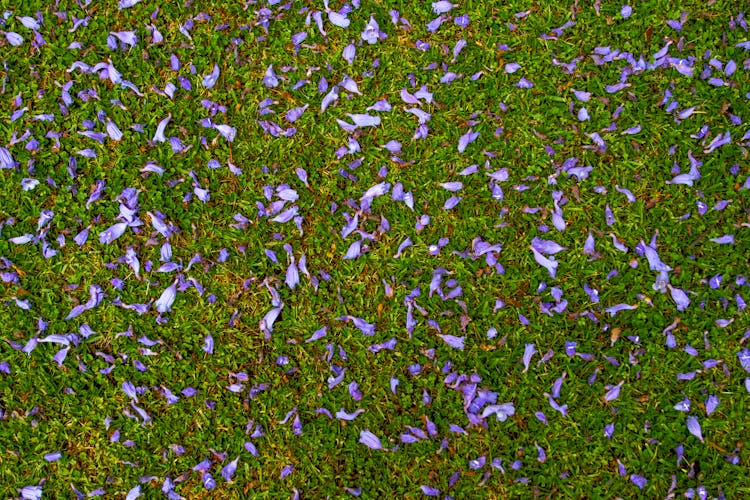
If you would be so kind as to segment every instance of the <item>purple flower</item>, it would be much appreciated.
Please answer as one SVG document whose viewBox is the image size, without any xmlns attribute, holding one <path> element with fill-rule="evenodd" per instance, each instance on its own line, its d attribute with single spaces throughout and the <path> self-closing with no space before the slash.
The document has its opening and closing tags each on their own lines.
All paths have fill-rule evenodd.
<svg viewBox="0 0 750 500">
<path fill-rule="evenodd" d="M 365 127 L 376 126 L 380 125 L 381 121 L 380 117 L 367 114 L 350 114 L 346 114 L 351 118 L 354 123 L 356 127 Z"/>
<path fill-rule="evenodd" d="M 619 397 L 621 387 L 625 383 L 622 381 L 615 386 L 610 386 L 607 392 L 604 397 L 604 399 L 607 403 L 613 401 Z"/>
<path fill-rule="evenodd" d="M 533 355 L 537 352 L 535 348 L 535 343 L 527 343 L 525 347 L 524 353 L 522 359 L 524 366 L 522 373 L 526 373 L 528 371 L 531 359 Z"/>
<path fill-rule="evenodd" d="M 709 241 L 719 244 L 734 244 L 735 240 L 734 235 L 732 234 L 726 234 L 720 237 L 712 238 Z"/>
<path fill-rule="evenodd" d="M 154 303 L 154 307 L 157 312 L 162 313 L 169 312 L 175 300 L 176 296 L 176 289 L 177 281 L 164 290 L 158 300 Z"/>
<path fill-rule="evenodd" d="M 438 489 L 434 487 L 426 485 L 421 485 L 421 489 L 424 495 L 430 497 L 439 497 L 441 493 L 442 492 Z"/>
<path fill-rule="evenodd" d="M 703 443 L 704 443 L 704 439 L 702 435 L 702 430 L 699 422 L 696 416 L 687 416 L 687 427 L 689 432 Z"/>
<path fill-rule="evenodd" d="M 280 473 L 280 478 L 284 478 L 288 476 L 293 472 L 294 468 L 294 466 L 290 464 L 283 467 Z"/>
<path fill-rule="evenodd" d="M 614 431 L 614 423 L 610 423 L 606 425 L 605 426 L 604 431 L 604 435 L 606 439 L 611 439 L 613 435 Z"/>
<path fill-rule="evenodd" d="M 641 490 L 645 487 L 647 483 L 647 479 L 644 477 L 640 475 L 636 474 L 631 474 L 630 479 L 631 482 L 637 486 Z"/>
<path fill-rule="evenodd" d="M 161 120 L 158 125 L 156 132 L 152 140 L 155 142 L 164 142 L 167 140 L 164 134 L 165 129 L 172 117 L 170 112 L 167 117 Z"/>
<path fill-rule="evenodd" d="M 346 28 L 350 25 L 350 20 L 343 15 L 335 11 L 328 11 L 328 18 L 331 23 L 337 27 Z"/>
<path fill-rule="evenodd" d="M 678 311 L 684 311 L 690 304 L 690 300 L 687 295 L 684 291 L 678 288 L 672 286 L 668 284 L 667 287 L 670 292 L 670 294 L 676 305 Z"/>
<path fill-rule="evenodd" d="M 715 395 L 709 395 L 705 403 L 706 414 L 709 416 L 715 411 L 719 404 L 719 398 Z"/>
<path fill-rule="evenodd" d="M 453 348 L 460 350 L 464 350 L 464 345 L 465 337 L 460 337 L 449 335 L 438 334 L 438 336 L 442 338 L 446 344 Z"/>
<path fill-rule="evenodd" d="M 459 138 L 458 147 L 458 152 L 463 153 L 468 145 L 476 140 L 480 134 L 477 132 L 473 132 L 471 127 L 466 133 Z"/>
<path fill-rule="evenodd" d="M 269 88 L 277 87 L 279 85 L 279 81 L 273 69 L 272 63 L 267 69 L 262 80 L 263 85 Z"/>
<path fill-rule="evenodd" d="M 632 310 L 637 308 L 637 305 L 632 305 L 621 303 L 610 307 L 604 310 L 613 318 L 618 312 L 625 310 Z"/>
<path fill-rule="evenodd" d="M 5 32 L 6 39 L 10 45 L 15 46 L 19 46 L 23 43 L 24 39 L 23 38 L 20 34 L 13 32 Z"/>
<path fill-rule="evenodd" d="M 128 226 L 128 224 L 124 222 L 120 222 L 113 225 L 108 228 L 100 233 L 99 238 L 100 243 L 105 244 L 109 244 L 124 234 L 125 231 Z"/>
<path fill-rule="evenodd" d="M 353 63 L 356 53 L 356 48 L 354 44 L 355 43 L 351 43 L 343 49 L 342 56 L 347 63 L 351 65 Z"/>
<path fill-rule="evenodd" d="M 431 4 L 433 12 L 438 15 L 448 12 L 457 6 L 446 0 L 440 0 Z"/>
<path fill-rule="evenodd" d="M 142 494 L 141 487 L 140 485 L 136 485 L 128 491 L 127 496 L 126 494 L 125 500 L 135 500 L 141 496 Z"/>
<path fill-rule="evenodd" d="M 497 420 L 502 422 L 506 421 L 509 416 L 513 416 L 515 414 L 515 410 L 513 402 L 496 405 L 489 405 L 485 407 L 481 414 L 481 418 L 486 418 L 493 414 L 496 416 Z"/>
<path fill-rule="evenodd" d="M 351 413 L 347 413 L 342 407 L 335 415 L 338 419 L 347 421 L 351 421 L 357 418 L 357 417 L 366 410 L 360 408 Z"/>
<path fill-rule="evenodd" d="M 214 126 L 214 127 L 227 141 L 231 143 L 234 139 L 236 135 L 236 128 L 230 126 L 226 124 L 219 124 Z"/>
<path fill-rule="evenodd" d="M 632 7 L 629 5 L 622 5 L 620 13 L 623 18 L 624 19 L 628 19 L 632 14 Z"/>
<path fill-rule="evenodd" d="M 359 443 L 363 444 L 371 449 L 376 450 L 382 450 L 383 448 L 381 441 L 376 435 L 369 431 L 370 430 L 365 429 L 360 432 L 360 436 Z"/>
<path fill-rule="evenodd" d="M 534 87 L 534 83 L 530 81 L 524 77 L 522 77 L 515 85 L 516 87 L 525 89 L 529 89 Z"/>
<path fill-rule="evenodd" d="M 366 41 L 370 44 L 374 44 L 380 39 L 386 38 L 386 34 L 380 31 L 378 24 L 372 15 L 371 15 L 370 19 L 364 30 L 361 34 L 362 40 Z"/>
<path fill-rule="evenodd" d="M 555 278 L 558 265 L 558 262 L 552 257 L 548 258 L 538 251 L 534 246 L 530 246 L 536 262 L 546 268 L 551 278 Z"/>
<path fill-rule="evenodd" d="M 540 253 L 548 255 L 553 255 L 567 249 L 567 248 L 560 245 L 554 241 L 542 239 L 537 237 L 532 238 L 531 246 L 534 248 Z"/>
<path fill-rule="evenodd" d="M 20 495 L 23 500 L 41 500 L 42 496 L 42 486 L 26 486 L 20 490 Z"/>
</svg>

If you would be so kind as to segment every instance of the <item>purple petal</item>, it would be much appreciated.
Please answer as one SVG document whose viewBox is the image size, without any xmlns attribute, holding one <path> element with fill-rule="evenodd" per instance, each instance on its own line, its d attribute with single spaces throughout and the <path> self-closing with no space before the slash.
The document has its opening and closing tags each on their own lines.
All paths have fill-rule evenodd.
<svg viewBox="0 0 750 500">
<path fill-rule="evenodd" d="M 643 489 L 646 485 L 648 480 L 644 477 L 637 474 L 631 474 L 630 479 L 632 483 L 636 485 L 639 489 Z"/>
<path fill-rule="evenodd" d="M 704 439 L 702 435 L 702 430 L 699 422 L 696 416 L 687 416 L 687 427 L 690 433 L 697 438 L 703 443 Z"/>
<path fill-rule="evenodd" d="M 175 300 L 176 296 L 176 283 L 171 285 L 164 290 L 159 298 L 154 304 L 154 307 L 157 312 L 162 313 L 169 312 Z"/>
<path fill-rule="evenodd" d="M 445 342 L 447 344 L 451 347 L 456 349 L 463 350 L 464 346 L 465 337 L 460 337 L 449 335 L 438 334 L 438 336 L 442 338 Z"/>
<path fill-rule="evenodd" d="M 468 145 L 476 140 L 480 134 L 477 132 L 473 132 L 471 127 L 466 133 L 459 138 L 458 147 L 458 152 L 463 153 Z"/>
<path fill-rule="evenodd" d="M 328 11 L 328 17 L 330 22 L 337 27 L 346 28 L 350 25 L 350 20 L 343 15 L 335 11 Z"/>
<path fill-rule="evenodd" d="M 370 448 L 374 450 L 382 450 L 383 448 L 382 444 L 379 438 L 369 430 L 365 429 L 360 432 L 360 437 L 359 442 Z"/>
<path fill-rule="evenodd" d="M 524 366 L 522 373 L 526 373 L 529 368 L 531 359 L 533 355 L 537 352 L 535 348 L 535 344 L 531 343 L 527 343 L 525 347 L 524 353 L 522 359 Z"/>
<path fill-rule="evenodd" d="M 105 244 L 109 244 L 118 238 L 123 235 L 128 226 L 127 223 L 122 222 L 120 223 L 116 223 L 100 233 L 99 238 L 100 243 Z"/>
</svg>

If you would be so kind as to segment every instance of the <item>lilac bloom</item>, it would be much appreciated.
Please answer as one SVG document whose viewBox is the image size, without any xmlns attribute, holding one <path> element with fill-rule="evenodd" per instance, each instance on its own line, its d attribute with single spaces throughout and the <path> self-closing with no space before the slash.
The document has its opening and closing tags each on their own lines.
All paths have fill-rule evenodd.
<svg viewBox="0 0 750 500">
<path fill-rule="evenodd" d="M 213 126 L 227 141 L 231 143 L 234 139 L 236 135 L 236 128 L 225 124 L 220 124 Z"/>
<path fill-rule="evenodd" d="M 294 260 L 293 259 L 287 269 L 285 282 L 289 288 L 293 290 L 299 283 L 300 279 L 299 277 L 299 273 L 298 269 Z"/>
<path fill-rule="evenodd" d="M 176 289 L 177 281 L 164 290 L 158 300 L 154 303 L 154 307 L 157 312 L 162 313 L 169 312 L 175 300 L 176 296 Z"/>
<path fill-rule="evenodd" d="M 567 404 L 563 405 L 559 405 L 551 395 L 547 393 L 543 395 L 547 396 L 550 407 L 559 412 L 563 417 L 567 417 L 568 411 L 567 413 L 568 408 Z"/>
<path fill-rule="evenodd" d="M 642 126 L 639 124 L 636 125 L 622 131 L 620 135 L 633 135 L 637 134 L 642 131 Z"/>
<path fill-rule="evenodd" d="M 605 438 L 610 439 L 612 438 L 614 431 L 614 423 L 610 423 L 606 425 L 605 424 L 604 433 Z"/>
<path fill-rule="evenodd" d="M 357 328 L 365 335 L 371 336 L 375 334 L 375 325 L 367 322 L 363 319 L 356 317 L 349 316 L 349 318 L 353 323 L 356 328 Z"/>
<path fill-rule="evenodd" d="M 122 43 L 129 46 L 133 47 L 137 45 L 138 39 L 135 30 L 130 31 L 110 32 L 110 34 L 118 39 Z"/>
<path fill-rule="evenodd" d="M 440 0 L 431 4 L 433 12 L 438 15 L 448 12 L 457 6 L 446 0 Z"/>
<path fill-rule="evenodd" d="M 558 265 L 558 262 L 552 257 L 549 258 L 545 256 L 532 246 L 530 246 L 536 262 L 547 269 L 551 278 L 555 278 Z"/>
<path fill-rule="evenodd" d="M 480 134 L 477 132 L 473 132 L 471 127 L 466 133 L 459 138 L 458 147 L 458 152 L 463 153 L 468 145 L 476 140 Z"/>
<path fill-rule="evenodd" d="M 15 46 L 19 46 L 23 43 L 24 39 L 23 38 L 20 34 L 13 32 L 5 32 L 6 39 L 10 45 Z"/>
<path fill-rule="evenodd" d="M 640 475 L 636 474 L 631 474 L 630 479 L 631 482 L 636 485 L 639 489 L 643 489 L 646 485 L 648 480 L 644 477 Z"/>
<path fill-rule="evenodd" d="M 521 69 L 521 65 L 519 63 L 513 62 L 508 62 L 510 63 L 506 63 L 504 67 L 504 71 L 509 74 L 512 74 Z"/>
<path fill-rule="evenodd" d="M 204 345 L 202 346 L 202 350 L 208 354 L 210 355 L 213 354 L 214 350 L 214 341 L 213 337 L 209 334 L 205 337 L 204 341 Z"/>
<path fill-rule="evenodd" d="M 719 244 L 734 244 L 734 235 L 732 234 L 725 234 L 725 235 L 715 238 L 711 238 L 709 241 Z"/>
<path fill-rule="evenodd" d="M 262 80 L 263 85 L 269 88 L 277 87 L 279 85 L 279 81 L 273 69 L 272 63 L 267 69 Z"/>
<path fill-rule="evenodd" d="M 440 183 L 439 185 L 445 189 L 451 192 L 455 192 L 460 190 L 463 189 L 463 183 L 458 181 L 453 181 L 455 182 L 450 182 Z"/>
<path fill-rule="evenodd" d="M 532 238 L 531 246 L 539 252 L 543 254 L 549 255 L 553 255 L 559 252 L 568 249 L 560 245 L 554 241 L 542 239 L 537 237 Z"/>
<path fill-rule="evenodd" d="M 464 345 L 465 337 L 460 337 L 449 335 L 438 334 L 438 336 L 442 338 L 446 344 L 455 349 L 462 350 L 464 349 Z"/>
<path fill-rule="evenodd" d="M 100 233 L 99 238 L 100 243 L 105 244 L 109 244 L 124 234 L 125 231 L 128 226 L 128 224 L 124 222 L 120 222 L 113 225 L 108 228 Z"/>
<path fill-rule="evenodd" d="M 370 430 L 365 429 L 360 432 L 360 437 L 359 442 L 374 450 L 382 450 L 383 448 L 381 441 L 376 435 L 369 431 Z"/>
<path fill-rule="evenodd" d="M 343 258 L 345 260 L 350 260 L 358 258 L 361 254 L 361 248 L 362 240 L 359 240 L 352 243 L 349 247 L 346 253 Z"/>
<path fill-rule="evenodd" d="M 605 312 L 609 314 L 612 318 L 619 312 L 625 310 L 632 310 L 637 308 L 637 305 L 631 305 L 623 303 L 618 304 L 605 309 Z"/>
<path fill-rule="evenodd" d="M 328 11 L 328 17 L 330 22 L 337 27 L 346 28 L 350 25 L 350 20 L 343 15 L 335 11 Z"/>
<path fill-rule="evenodd" d="M 620 392 L 621 388 L 625 381 L 622 381 L 616 385 L 610 387 L 604 397 L 604 399 L 607 403 L 613 401 L 619 397 Z"/>
<path fill-rule="evenodd" d="M 480 417 L 484 419 L 493 414 L 496 416 L 497 420 L 502 422 L 506 421 L 509 416 L 513 416 L 515 413 L 515 409 L 513 403 L 503 403 L 505 404 L 493 405 L 488 405 L 482 412 Z"/>
<path fill-rule="evenodd" d="M 106 125 L 106 129 L 107 133 L 112 140 L 117 141 L 121 141 L 123 134 L 114 122 L 110 119 L 108 119 Z"/>
<path fill-rule="evenodd" d="M 309 103 L 299 107 L 293 108 L 288 111 L 285 116 L 286 120 L 292 123 L 299 119 L 309 106 Z"/>
<path fill-rule="evenodd" d="M 342 56 L 347 63 L 352 65 L 356 54 L 356 48 L 354 44 L 355 43 L 351 43 L 343 49 Z"/>
<path fill-rule="evenodd" d="M 737 357 L 742 367 L 746 372 L 750 373 L 750 349 L 745 348 L 737 353 Z"/>
<path fill-rule="evenodd" d="M 716 149 L 720 147 L 731 143 L 731 132 L 728 131 L 723 134 L 718 134 L 704 150 L 704 154 L 708 154 L 712 152 Z"/>
<path fill-rule="evenodd" d="M 393 257 L 395 258 L 399 258 L 404 250 L 408 247 L 413 245 L 413 243 L 410 237 L 407 237 L 399 246 L 396 253 Z"/>
<path fill-rule="evenodd" d="M 235 473 L 240 458 L 239 456 L 222 468 L 221 474 L 225 481 L 229 482 L 232 478 Z"/>
<path fill-rule="evenodd" d="M 386 37 L 385 33 L 381 32 L 378 24 L 371 14 L 369 21 L 361 35 L 362 40 L 366 41 L 371 45 L 376 43 L 378 39 L 382 39 Z"/>
<path fill-rule="evenodd" d="M 709 395 L 705 403 L 706 414 L 709 416 L 715 411 L 719 404 L 719 398 L 715 395 Z"/>
<path fill-rule="evenodd" d="M 26 234 L 19 236 L 11 238 L 7 241 L 9 241 L 17 245 L 26 244 L 35 240 L 35 236 L 29 233 L 26 233 Z"/>
<path fill-rule="evenodd" d="M 321 106 L 321 112 L 324 112 L 330 104 L 339 99 L 338 88 L 337 86 L 334 86 L 330 92 L 322 99 Z"/>
<path fill-rule="evenodd" d="M 400 142 L 396 140 L 392 140 L 380 147 L 386 148 L 389 152 L 393 153 L 397 153 L 401 151 L 402 146 Z"/>
<path fill-rule="evenodd" d="M 361 127 L 376 126 L 380 125 L 381 121 L 379 116 L 374 116 L 367 114 L 353 114 L 349 113 L 346 115 L 351 118 L 354 123 L 356 127 Z"/>
<path fill-rule="evenodd" d="M 623 5 L 620 10 L 620 14 L 623 18 L 624 19 L 628 19 L 632 14 L 632 7 L 629 5 Z"/>
<path fill-rule="evenodd" d="M 430 497 L 438 497 L 441 495 L 441 491 L 438 489 L 434 487 L 427 485 L 421 485 L 421 489 L 424 495 Z"/>
<path fill-rule="evenodd" d="M 352 421 L 356 419 L 359 415 L 365 411 L 364 409 L 358 409 L 351 413 L 347 413 L 342 407 L 335 415 L 337 419 L 348 421 Z"/>
<path fill-rule="evenodd" d="M 126 494 L 125 500 L 135 500 L 140 497 L 142 496 L 141 486 L 140 485 L 136 485 L 128 491 L 127 496 Z"/>
<path fill-rule="evenodd" d="M 166 127 L 173 116 L 169 113 L 166 118 L 162 119 L 159 123 L 155 134 L 152 140 L 155 142 L 164 142 L 167 140 L 164 134 Z"/>
<path fill-rule="evenodd" d="M 42 486 L 26 486 L 20 490 L 20 495 L 23 500 L 42 500 Z"/>
<path fill-rule="evenodd" d="M 702 430 L 699 422 L 696 416 L 687 416 L 687 427 L 690 433 L 697 438 L 704 444 L 704 439 L 702 435 Z"/>
<path fill-rule="evenodd" d="M 535 343 L 530 343 L 525 345 L 524 353 L 522 359 L 524 366 L 522 373 L 526 373 L 529 368 L 531 359 L 533 355 L 537 352 L 535 348 Z"/>
<path fill-rule="evenodd" d="M 534 83 L 530 81 L 524 77 L 522 77 L 515 85 L 516 87 L 524 89 L 529 89 L 534 87 Z"/>
<path fill-rule="evenodd" d="M 675 303 L 678 311 L 684 311 L 690 304 L 690 300 L 687 295 L 683 290 L 674 287 L 668 284 L 667 287 L 669 289 L 671 296 Z"/>
<path fill-rule="evenodd" d="M 440 80 L 440 83 L 449 83 L 462 76 L 454 72 L 451 71 L 447 71 Z"/>
</svg>

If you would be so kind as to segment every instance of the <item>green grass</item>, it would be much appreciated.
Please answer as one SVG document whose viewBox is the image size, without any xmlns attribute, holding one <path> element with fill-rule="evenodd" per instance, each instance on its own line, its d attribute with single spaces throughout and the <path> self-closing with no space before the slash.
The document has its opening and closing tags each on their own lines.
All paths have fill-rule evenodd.
<svg viewBox="0 0 750 500">
<path fill-rule="evenodd" d="M 0 358 L 11 371 L 0 375 L 0 497 L 16 497 L 25 486 L 41 485 L 46 498 L 69 497 L 72 485 L 84 494 L 100 489 L 118 499 L 139 484 L 145 497 L 159 496 L 166 477 L 184 498 L 285 498 L 297 489 L 304 498 L 347 497 L 347 488 L 361 488 L 363 497 L 423 497 L 423 484 L 457 498 L 668 496 L 704 486 L 713 497 L 741 498 L 750 494 L 745 373 L 738 357 L 750 328 L 746 311 L 750 212 L 746 134 L 748 105 L 746 30 L 729 26 L 739 13 L 736 2 L 658 2 L 638 3 L 627 20 L 614 2 L 595 9 L 516 2 L 494 6 L 472 0 L 458 4 L 434 33 L 425 26 L 436 17 L 429 4 L 366 2 L 349 14 L 350 28 L 333 27 L 324 11 L 326 38 L 306 16 L 323 4 L 163 4 L 152 22 L 153 1 L 118 10 L 116 3 L 56 6 L 50 2 L 5 3 L 5 31 L 25 38 L 17 48 L 1 38 L 0 139 L 18 164 L 0 171 L 0 324 L 3 328 Z M 669 56 L 695 59 L 694 78 L 663 66 L 629 74 L 626 89 L 610 94 L 604 88 L 619 81 L 627 59 L 597 65 L 591 53 L 605 45 L 649 62 L 669 39 Z M 502 423 L 491 416 L 481 425 L 470 425 L 460 390 L 445 381 L 450 372 L 481 377 L 476 389 L 495 391 L 498 403 L 513 402 L 515 414 Z M 651 288 L 657 274 L 634 248 L 657 233 L 658 256 L 669 266 L 670 285 L 687 291 L 692 304 L 681 312 L 669 296 Z M 286 185 L 296 191 L 301 228 L 257 215 L 269 192 Z M 374 199 L 346 240 L 339 233 L 369 187 L 384 181 L 413 193 L 413 210 L 388 194 Z M 143 221 L 106 246 L 98 237 L 120 214 L 119 194 L 128 187 L 138 191 L 137 215 Z M 147 213 L 159 211 L 180 231 L 169 238 L 178 272 L 158 274 L 163 238 Z M 529 246 L 535 236 L 565 245 L 554 280 L 535 260 Z M 347 134 L 337 123 L 385 98 L 393 111 L 376 112 L 382 123 Z M 30 339 L 77 333 L 86 324 L 96 333 L 75 340 L 61 366 L 52 359 L 62 346 L 44 341 L 28 354 L 20 350 Z M 78 60 L 90 65 L 109 61 L 141 91 L 142 97 L 98 75 L 69 69 Z M 79 134 L 86 119 L 106 134 L 101 112 L 118 124 L 125 137 L 100 144 Z M 154 303 L 179 274 L 199 283 L 178 293 L 170 311 L 158 317 Z M 15 244 L 8 240 L 26 234 L 41 235 L 37 225 L 42 209 L 55 213 L 42 235 L 58 255 L 45 259 L 40 243 Z M 285 244 L 319 282 L 316 288 L 305 275 L 293 291 L 284 282 L 289 261 Z M 688 173 L 688 151 L 703 163 L 694 186 L 671 184 L 673 162 Z M 429 291 L 434 270 L 443 267 L 443 292 L 452 278 L 464 294 L 448 301 Z M 716 87 L 700 76 L 712 59 L 738 64 L 733 76 L 711 69 L 728 84 Z M 704 444 L 688 432 L 685 415 L 672 408 L 687 396 L 702 427 Z M 135 29 L 140 40 L 128 50 L 108 50 L 107 33 Z M 361 96 L 339 88 L 339 99 L 321 114 L 321 99 L 346 76 L 356 80 Z M 175 154 L 169 143 L 151 143 L 158 122 L 170 114 L 166 137 L 177 137 L 188 149 Z M 476 239 L 503 247 L 496 256 L 504 271 L 470 252 Z M 72 308 L 89 300 L 89 286 L 97 284 L 106 296 L 98 306 L 66 321 Z M 271 289 L 284 305 L 268 339 L 258 324 L 273 306 Z M 359 38 L 372 14 L 388 37 L 370 46 Z M 426 432 L 428 420 L 436 425 L 437 434 L 410 444 L 398 439 L 411 425 Z M 18 17 L 39 15 L 46 46 L 32 47 L 33 34 Z M 565 372 L 558 404 L 568 404 L 567 418 L 551 408 L 545 395 Z M 431 114 L 428 137 L 415 140 L 414 106 Z M 494 199 L 485 174 L 507 168 L 502 199 Z M 414 93 L 426 84 L 434 100 L 416 105 L 401 102 L 401 89 Z M 139 388 L 138 404 L 152 419 L 143 423 L 121 386 L 125 381 Z M 231 143 L 200 122 L 207 118 L 237 128 Z M 592 172 L 580 181 L 560 169 L 571 156 Z M 259 119 L 298 129 L 289 137 L 264 134 Z M 555 303 L 552 287 L 560 287 L 567 309 L 545 315 L 541 303 Z M 555 190 L 568 200 L 560 207 L 567 227 L 559 232 L 553 222 Z M 195 466 L 207 458 L 216 487 L 207 491 Z M 364 410 L 354 421 L 327 418 L 320 410 Z M 372 450 L 358 441 L 364 428 L 380 437 L 384 450 Z M 361 234 L 369 250 L 354 260 L 341 259 Z M 406 331 L 407 300 L 417 288 L 414 331 Z M 714 137 L 729 130 L 732 142 L 711 152 L 703 151 Z M 140 279 L 122 258 L 131 246 L 141 262 Z M 340 316 L 361 318 L 376 326 L 371 337 Z M 201 82 L 217 62 L 222 70 L 215 86 L 207 90 Z M 456 144 L 469 128 L 481 134 L 459 154 Z M 230 483 L 221 478 L 221 469 L 239 455 L 239 465 Z M 452 349 L 437 333 L 465 337 L 465 349 Z M 74 102 L 62 113 L 60 87 L 68 81 Z M 261 81 L 272 63 L 281 84 L 269 89 Z M 293 125 L 283 118 L 289 108 L 311 105 Z M 581 252 L 589 231 L 595 236 L 597 259 Z M 576 22 L 555 40 L 541 38 L 570 19 Z M 102 198 L 86 206 L 94 184 L 107 181 Z M 303 426 L 299 435 L 284 418 L 294 407 Z M 677 320 L 674 349 L 667 346 L 663 330 Z M 122 304 L 151 304 L 143 315 L 112 303 L 118 297 Z M 347 369 L 342 382 L 329 389 L 332 367 Z M 605 386 L 622 383 L 620 397 L 607 403 Z M 411 23 L 407 30 L 390 23 L 391 8 Z M 721 403 L 710 416 L 704 411 L 707 395 L 717 395 Z M 667 88 L 680 106 L 670 113 L 661 101 Z M 639 306 L 612 316 L 604 310 L 621 302 Z M 526 372 L 521 359 L 530 342 L 537 350 Z M 350 42 L 358 44 L 351 66 L 340 55 Z M 401 141 L 400 162 L 380 145 Z M 211 196 L 205 203 L 196 198 L 192 176 Z M 153 22 L 165 39 L 154 45 L 146 27 Z M 27 131 L 40 145 L 9 144 Z M 309 34 L 296 53 L 290 37 L 303 30 Z M 89 240 L 80 248 L 72 238 L 90 225 Z M 150 160 L 164 169 L 163 176 L 140 171 Z M 395 348 L 374 353 L 368 348 L 395 338 Z M 439 183 L 463 181 L 463 190 L 450 194 Z M 679 33 L 665 22 L 690 13 Z M 734 245 L 717 245 L 709 239 L 733 233 Z M 213 115 L 200 103 L 205 99 L 227 108 Z M 591 132 L 600 133 L 607 151 L 592 148 Z M 575 341 L 582 356 L 566 356 L 565 342 Z M 89 15 L 88 25 L 71 32 L 72 19 Z M 428 248 L 443 237 L 450 241 L 433 257 Z M 599 290 L 598 304 L 583 291 L 583 282 Z M 441 208 L 453 194 L 463 198 L 452 211 Z M 577 102 L 572 90 L 592 92 L 590 102 Z M 313 343 L 305 340 L 324 325 L 328 335 Z M 26 114 L 11 121 L 19 94 Z M 197 15 L 189 39 L 178 29 Z M 261 8 L 270 8 L 267 33 L 259 19 Z M 408 236 L 414 242 L 395 260 L 396 249 Z M 169 82 L 177 86 L 173 99 L 159 94 Z M 690 137 L 705 125 L 711 130 L 704 141 Z M 675 114 L 694 105 L 694 115 L 678 121 Z M 637 200 L 630 204 L 615 186 L 629 189 Z M 613 247 L 612 234 L 630 249 L 625 254 Z M 234 228 L 236 213 L 249 219 L 244 229 Z M 551 61 L 578 62 L 566 73 Z M 467 44 L 453 62 L 453 48 L 460 38 Z M 440 82 L 447 70 L 461 75 L 449 84 Z M 83 100 L 78 92 L 94 89 L 99 99 Z M 22 190 L 25 177 L 40 181 L 33 190 Z M 471 21 L 464 29 L 452 20 L 465 13 Z M 342 156 L 350 136 L 360 149 Z M 643 130 L 634 136 L 619 133 L 638 123 Z M 530 90 L 515 86 L 522 76 L 535 84 Z M 268 97 L 273 113 L 261 115 L 261 102 Z M 604 217 L 607 204 L 617 221 L 609 227 Z M 636 474 L 649 480 L 641 491 L 632 480 Z M 346 390 L 351 382 L 359 384 L 360 400 Z M 424 213 L 432 219 L 423 229 L 414 226 Z M 169 68 L 172 53 L 182 62 L 179 71 Z M 189 78 L 193 90 L 183 90 L 177 77 Z M 48 463 L 43 456 L 58 450 L 62 458 Z M 96 150 L 96 159 L 79 156 L 83 148 Z M 207 334 L 215 340 L 212 354 L 204 349 Z M 487 463 L 475 471 L 470 462 L 482 456 Z M 68 174 L 70 157 L 78 162 L 75 177 Z M 513 61 L 522 67 L 510 75 L 504 68 Z M 708 286 L 717 273 L 724 277 L 718 288 Z M 698 371 L 692 380 L 679 380 L 677 374 Z M 575 118 L 584 104 L 591 120 Z M 243 172 L 236 176 L 226 167 L 229 160 Z M 321 76 L 329 83 L 325 93 L 317 91 Z M 30 311 L 18 307 L 15 299 L 30 301 Z M 608 423 L 615 425 L 611 440 L 603 435 Z M 723 210 L 711 209 L 721 200 L 732 200 Z M 546 451 L 546 460 L 538 460 L 536 443 Z M 309 187 L 294 172 L 304 167 Z M 418 39 L 431 45 L 424 51 L 414 48 Z M 180 398 L 169 405 L 164 389 Z M 477 174 L 458 174 L 475 163 Z M 709 206 L 700 216 L 696 200 Z M 500 458 L 504 472 L 489 465 Z M 54 113 L 52 122 L 33 118 Z M 249 436 L 259 424 L 264 435 Z"/>
</svg>

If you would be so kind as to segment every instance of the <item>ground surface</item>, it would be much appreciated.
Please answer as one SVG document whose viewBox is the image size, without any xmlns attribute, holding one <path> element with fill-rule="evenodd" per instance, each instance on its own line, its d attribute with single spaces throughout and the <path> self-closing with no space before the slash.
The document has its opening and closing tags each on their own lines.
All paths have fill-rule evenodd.
<svg viewBox="0 0 750 500">
<path fill-rule="evenodd" d="M 519 497 L 750 496 L 748 438 L 750 254 L 750 128 L 750 37 L 740 2 L 640 2 L 621 4 L 494 2 L 261 2 L 45 2 L 31 0 L 4 6 L 1 40 L 0 180 L 0 497 L 204 497 Z"/>
</svg>

